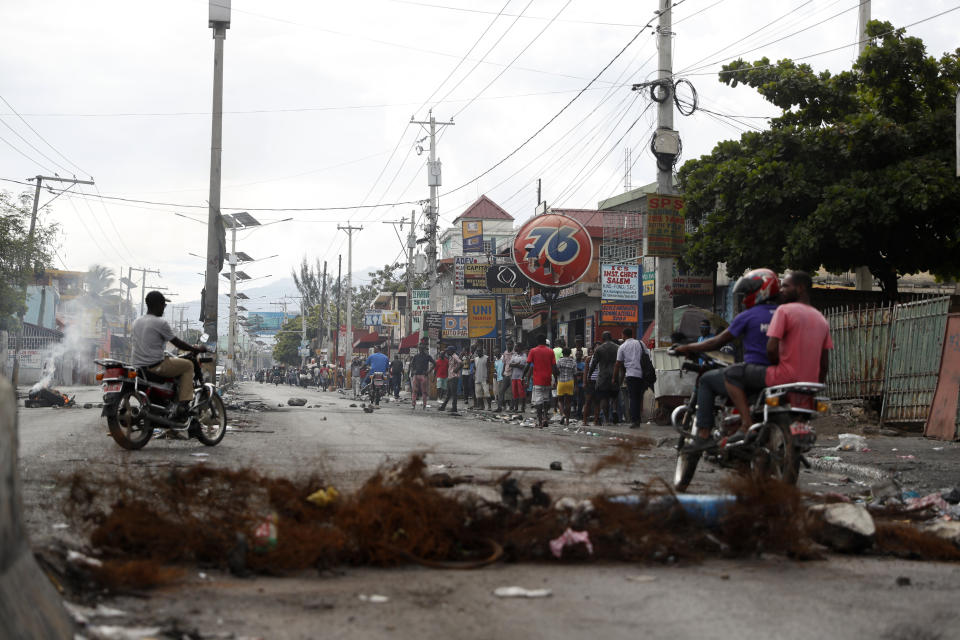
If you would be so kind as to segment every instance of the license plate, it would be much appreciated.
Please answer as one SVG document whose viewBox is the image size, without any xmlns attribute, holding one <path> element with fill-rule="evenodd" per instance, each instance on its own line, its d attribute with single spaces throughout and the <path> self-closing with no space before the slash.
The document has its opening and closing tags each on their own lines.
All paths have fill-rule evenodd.
<svg viewBox="0 0 960 640">
<path fill-rule="evenodd" d="M 809 423 L 801 422 L 795 422 L 790 425 L 791 434 L 794 436 L 806 436 L 812 434 L 813 430 Z"/>
<path fill-rule="evenodd" d="M 104 393 L 119 392 L 122 388 L 122 382 L 112 382 L 104 385 Z"/>
</svg>

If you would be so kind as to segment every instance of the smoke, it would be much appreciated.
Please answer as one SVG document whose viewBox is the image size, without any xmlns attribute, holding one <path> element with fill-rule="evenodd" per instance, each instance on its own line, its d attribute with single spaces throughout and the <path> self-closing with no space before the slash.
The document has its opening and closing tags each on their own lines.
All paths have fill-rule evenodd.
<svg viewBox="0 0 960 640">
<path fill-rule="evenodd" d="M 49 344 L 42 357 L 43 361 L 40 380 L 31 387 L 31 393 L 50 386 L 59 372 L 60 380 L 68 384 L 77 382 L 73 376 L 88 376 L 93 374 L 95 367 L 92 360 L 95 353 L 94 344 L 101 340 L 96 331 L 97 322 L 102 310 L 90 296 L 83 296 L 62 303 L 58 315 L 65 323 L 63 340 Z"/>
</svg>

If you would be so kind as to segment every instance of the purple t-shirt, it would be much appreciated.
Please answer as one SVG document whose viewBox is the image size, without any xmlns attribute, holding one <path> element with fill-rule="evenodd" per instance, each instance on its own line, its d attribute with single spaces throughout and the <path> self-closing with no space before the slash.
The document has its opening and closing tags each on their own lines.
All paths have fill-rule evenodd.
<svg viewBox="0 0 960 640">
<path fill-rule="evenodd" d="M 766 351 L 767 341 L 767 331 L 777 306 L 773 304 L 764 304 L 755 306 L 742 312 L 735 317 L 728 330 L 736 339 L 743 336 L 744 352 L 744 362 L 749 363 L 770 366 Z"/>
</svg>

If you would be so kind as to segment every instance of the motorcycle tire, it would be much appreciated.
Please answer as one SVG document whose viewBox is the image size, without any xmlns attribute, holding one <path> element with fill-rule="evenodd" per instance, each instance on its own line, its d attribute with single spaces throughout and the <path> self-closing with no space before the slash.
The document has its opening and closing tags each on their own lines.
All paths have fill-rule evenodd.
<svg viewBox="0 0 960 640">
<path fill-rule="evenodd" d="M 686 491 L 695 474 L 702 452 L 684 453 L 683 448 L 695 441 L 696 436 L 693 432 L 693 413 L 688 410 L 684 414 L 681 422 L 683 434 L 679 438 L 677 445 L 677 457 L 673 484 L 675 492 L 682 493 Z"/>
<path fill-rule="evenodd" d="M 195 435 L 200 442 L 207 446 L 215 446 L 221 442 L 226 432 L 226 425 L 227 419 L 225 406 L 219 394 L 214 393 L 209 403 L 203 407 L 197 419 L 199 424 L 195 429 Z"/>
<path fill-rule="evenodd" d="M 751 467 L 752 472 L 762 478 L 772 478 L 788 484 L 794 485 L 798 482 L 801 459 L 800 453 L 794 444 L 789 426 L 771 423 L 763 431 L 760 437 L 761 441 L 757 448 Z"/>
<path fill-rule="evenodd" d="M 135 393 L 128 391 L 119 396 L 116 406 L 109 411 L 105 410 L 110 435 L 119 446 L 128 450 L 138 450 L 145 446 L 152 436 L 154 428 L 140 415 L 135 417 L 133 412 L 143 413 L 144 409 Z"/>
</svg>

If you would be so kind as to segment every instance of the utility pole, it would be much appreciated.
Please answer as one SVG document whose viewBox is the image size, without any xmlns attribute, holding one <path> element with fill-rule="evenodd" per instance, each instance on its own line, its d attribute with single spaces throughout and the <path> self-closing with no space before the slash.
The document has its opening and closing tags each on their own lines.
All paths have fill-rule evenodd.
<svg viewBox="0 0 960 640">
<path fill-rule="evenodd" d="M 218 279 L 220 268 L 220 230 L 219 225 L 221 181 L 223 87 L 223 54 L 226 31 L 230 26 L 230 0 L 209 0 L 209 27 L 213 29 L 213 38 L 215 42 L 212 118 L 211 149 L 207 245 L 204 305 L 202 312 L 204 323 L 204 330 L 208 335 L 208 345 L 215 345 L 218 338 Z"/>
<path fill-rule="evenodd" d="M 43 180 L 65 183 L 93 185 L 93 181 L 37 175 L 33 178 L 29 178 L 28 181 L 36 181 L 34 198 L 27 242 L 27 249 L 24 262 L 21 266 L 21 271 L 23 286 L 24 304 L 26 303 L 27 277 L 27 270 L 32 269 L 33 249 L 37 215 L 38 215 L 39 197 Z M 24 311 L 18 314 L 19 323 L 15 342 L 14 359 L 11 376 L 12 386 L 16 389 L 19 377 L 20 360 L 19 356 L 22 347 L 24 328 Z"/>
<path fill-rule="evenodd" d="M 325 259 L 324 263 L 321 298 L 320 323 L 320 331 L 321 331 L 318 342 L 318 347 L 321 351 L 324 346 L 324 342 L 327 332 L 326 324 L 327 306 L 327 262 Z"/>
<path fill-rule="evenodd" d="M 415 222 L 415 210 L 412 210 L 410 218 L 410 229 L 407 238 L 407 257 L 406 280 L 406 312 L 406 320 L 405 335 L 408 336 L 412 333 L 412 319 L 413 313 L 412 302 L 413 260 L 414 250 L 416 245 Z"/>
<path fill-rule="evenodd" d="M 346 285 L 347 289 L 346 330 L 346 337 L 348 342 L 345 354 L 345 365 L 348 355 L 352 361 L 353 349 L 352 315 L 352 232 L 362 230 L 363 226 L 353 226 L 349 224 L 346 226 L 338 225 L 338 230 L 346 231 L 348 238 L 348 266 L 347 281 Z"/>
<path fill-rule="evenodd" d="M 133 271 L 137 271 L 141 272 L 141 292 L 140 311 L 139 315 L 142 316 L 144 313 L 145 285 L 145 277 L 147 273 L 153 274 L 159 277 L 161 276 L 160 271 L 147 269 L 130 267 L 127 272 L 131 275 Z"/>
<path fill-rule="evenodd" d="M 657 137 L 678 137 L 673 128 L 674 89 L 672 71 L 672 0 L 659 0 L 658 51 L 658 88 L 659 92 Z M 655 302 L 656 346 L 660 347 L 670 345 L 673 331 L 673 302 L 671 298 L 674 258 L 656 257 L 655 262 Z M 657 157 L 657 193 L 667 195 L 674 194 L 672 176 L 673 160 L 666 162 Z"/>
<path fill-rule="evenodd" d="M 866 27 L 871 18 L 871 0 L 861 0 L 858 13 L 858 28 L 857 30 L 859 38 L 858 47 L 858 58 L 864 51 L 867 45 L 867 38 Z M 873 289 L 873 277 L 868 266 L 860 266 L 855 268 L 854 274 L 855 290 L 870 291 Z"/>
<path fill-rule="evenodd" d="M 410 123 L 428 127 L 429 147 L 428 173 L 429 201 L 427 208 L 427 218 L 426 233 L 428 240 L 427 254 L 428 260 L 428 273 L 430 274 L 431 282 L 435 282 L 437 271 L 437 246 L 439 209 L 437 197 L 438 187 L 442 185 L 441 163 L 436 156 L 436 130 L 438 125 L 442 127 L 455 125 L 453 120 L 438 123 L 432 113 L 431 108 L 428 121 L 417 121 L 412 118 Z"/>
<path fill-rule="evenodd" d="M 335 336 L 335 343 L 334 348 L 335 352 L 334 357 L 336 362 L 339 357 L 340 321 L 341 321 L 340 314 L 342 291 L 341 281 L 342 263 L 342 255 L 338 255 L 338 266 L 337 289 L 337 294 Z M 346 365 L 346 361 L 345 359 L 344 365 Z"/>
</svg>

